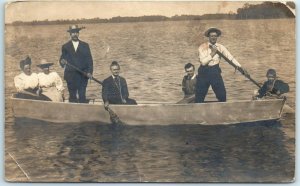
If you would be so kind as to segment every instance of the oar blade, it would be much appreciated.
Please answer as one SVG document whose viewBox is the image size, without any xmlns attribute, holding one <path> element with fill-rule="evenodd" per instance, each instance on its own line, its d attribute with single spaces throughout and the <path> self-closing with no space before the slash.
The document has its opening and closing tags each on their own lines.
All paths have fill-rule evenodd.
<svg viewBox="0 0 300 186">
<path fill-rule="evenodd" d="M 112 124 L 119 125 L 124 125 L 124 124 L 120 119 L 116 113 L 108 107 L 106 110 L 107 110 L 110 116 L 110 121 L 111 119 Z"/>
</svg>

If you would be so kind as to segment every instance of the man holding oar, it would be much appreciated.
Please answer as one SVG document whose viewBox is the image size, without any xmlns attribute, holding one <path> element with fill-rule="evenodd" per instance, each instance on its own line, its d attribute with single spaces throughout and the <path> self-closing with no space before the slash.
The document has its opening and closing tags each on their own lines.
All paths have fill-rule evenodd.
<svg viewBox="0 0 300 186">
<path fill-rule="evenodd" d="M 66 80 L 69 93 L 69 102 L 73 102 L 86 103 L 86 89 L 89 78 L 92 78 L 93 68 L 93 61 L 91 53 L 89 46 L 86 42 L 79 40 L 79 31 L 84 28 L 79 28 L 78 25 L 73 25 L 66 31 L 70 33 L 71 40 L 62 46 L 62 53 L 60 59 L 60 63 L 63 68 L 65 68 L 64 75 L 64 79 Z M 76 66 L 75 67 L 82 71 L 86 74 L 81 73 L 70 65 Z M 78 93 L 78 98 L 76 97 Z"/>
<path fill-rule="evenodd" d="M 122 77 L 119 75 L 120 71 L 120 66 L 118 62 L 117 61 L 113 61 L 110 66 L 110 68 L 112 75 L 107 78 L 103 81 L 102 92 L 102 100 L 103 98 L 105 108 L 106 108 L 111 104 L 122 104 L 135 105 L 137 104 L 135 100 L 130 98 L 129 97 L 129 93 L 126 80 Z"/>
<path fill-rule="evenodd" d="M 200 66 L 198 70 L 198 76 L 196 88 L 196 98 L 195 103 L 203 103 L 208 91 L 208 90 L 211 85 L 218 101 L 222 102 L 226 102 L 226 92 L 222 76 L 221 75 L 221 70 L 219 66 L 220 61 L 222 57 L 228 59 L 232 62 L 234 67 L 245 75 L 247 75 L 247 72 L 241 66 L 236 59 L 233 58 L 233 57 L 225 47 L 217 42 L 218 37 L 221 35 L 221 31 L 217 28 L 209 28 L 204 34 L 208 39 L 209 41 L 200 45 L 199 50 Z"/>
</svg>

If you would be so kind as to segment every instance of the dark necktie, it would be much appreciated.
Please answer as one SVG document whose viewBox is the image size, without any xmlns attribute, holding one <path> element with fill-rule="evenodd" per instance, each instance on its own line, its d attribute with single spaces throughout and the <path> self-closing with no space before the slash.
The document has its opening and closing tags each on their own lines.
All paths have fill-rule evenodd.
<svg viewBox="0 0 300 186">
<path fill-rule="evenodd" d="M 123 99 L 122 90 L 121 91 L 120 77 L 119 76 L 115 77 L 114 81 L 115 79 L 115 83 L 119 91 L 119 92 L 121 99 Z"/>
</svg>

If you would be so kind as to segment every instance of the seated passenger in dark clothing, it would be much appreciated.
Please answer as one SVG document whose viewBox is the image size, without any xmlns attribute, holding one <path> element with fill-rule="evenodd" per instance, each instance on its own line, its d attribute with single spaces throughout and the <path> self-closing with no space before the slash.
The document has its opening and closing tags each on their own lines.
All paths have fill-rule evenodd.
<svg viewBox="0 0 300 186">
<path fill-rule="evenodd" d="M 110 64 L 110 69 L 112 73 L 112 75 L 107 78 L 103 81 L 102 92 L 102 98 L 104 102 L 104 106 L 107 108 L 109 104 L 131 104 L 135 105 L 137 104 L 135 100 L 129 98 L 129 94 L 127 85 L 126 81 L 123 77 L 119 76 L 120 71 L 120 67 L 118 63 L 119 62 L 113 61 L 111 65 Z"/>
<path fill-rule="evenodd" d="M 184 68 L 185 68 L 186 75 L 183 77 L 182 84 L 182 90 L 184 94 L 184 98 L 182 99 L 178 102 L 176 102 L 182 104 L 187 103 L 194 103 L 195 101 L 195 93 L 197 80 L 197 76 L 195 73 L 195 68 L 193 64 L 189 63 L 187 63 Z"/>
<path fill-rule="evenodd" d="M 185 66 L 186 75 L 183 77 L 182 84 L 182 91 L 184 92 L 184 96 L 185 98 L 196 95 L 195 94 L 195 91 L 197 79 L 197 75 L 195 73 L 195 68 L 193 64 L 189 63 L 188 62 Z"/>
<path fill-rule="evenodd" d="M 268 80 L 264 82 L 263 86 L 258 90 L 258 93 L 257 98 L 261 98 L 265 96 L 279 96 L 285 93 L 289 92 L 289 85 L 281 80 L 278 80 L 276 76 L 276 71 L 273 69 L 269 69 L 267 72 L 266 77 L 267 75 Z"/>
</svg>

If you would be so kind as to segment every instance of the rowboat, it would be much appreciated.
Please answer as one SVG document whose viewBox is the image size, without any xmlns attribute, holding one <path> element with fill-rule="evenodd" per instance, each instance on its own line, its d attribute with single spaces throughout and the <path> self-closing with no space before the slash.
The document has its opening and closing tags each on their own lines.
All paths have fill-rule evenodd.
<svg viewBox="0 0 300 186">
<path fill-rule="evenodd" d="M 272 120 L 280 119 L 283 109 L 285 103 L 285 99 L 272 99 L 268 100 L 256 100 L 234 101 L 223 102 L 199 103 L 186 104 L 166 103 L 140 103 L 137 105 L 110 105 L 110 109 L 114 111 L 122 122 L 127 125 L 163 125 L 190 124 L 213 125 L 222 125 L 249 122 Z M 62 102 L 54 102 L 15 98 L 17 97 L 12 96 L 13 113 L 15 118 L 25 118 L 41 120 L 54 123 L 74 123 L 97 122 L 107 124 L 111 123 L 110 115 L 101 102 L 83 104 Z"/>
</svg>

